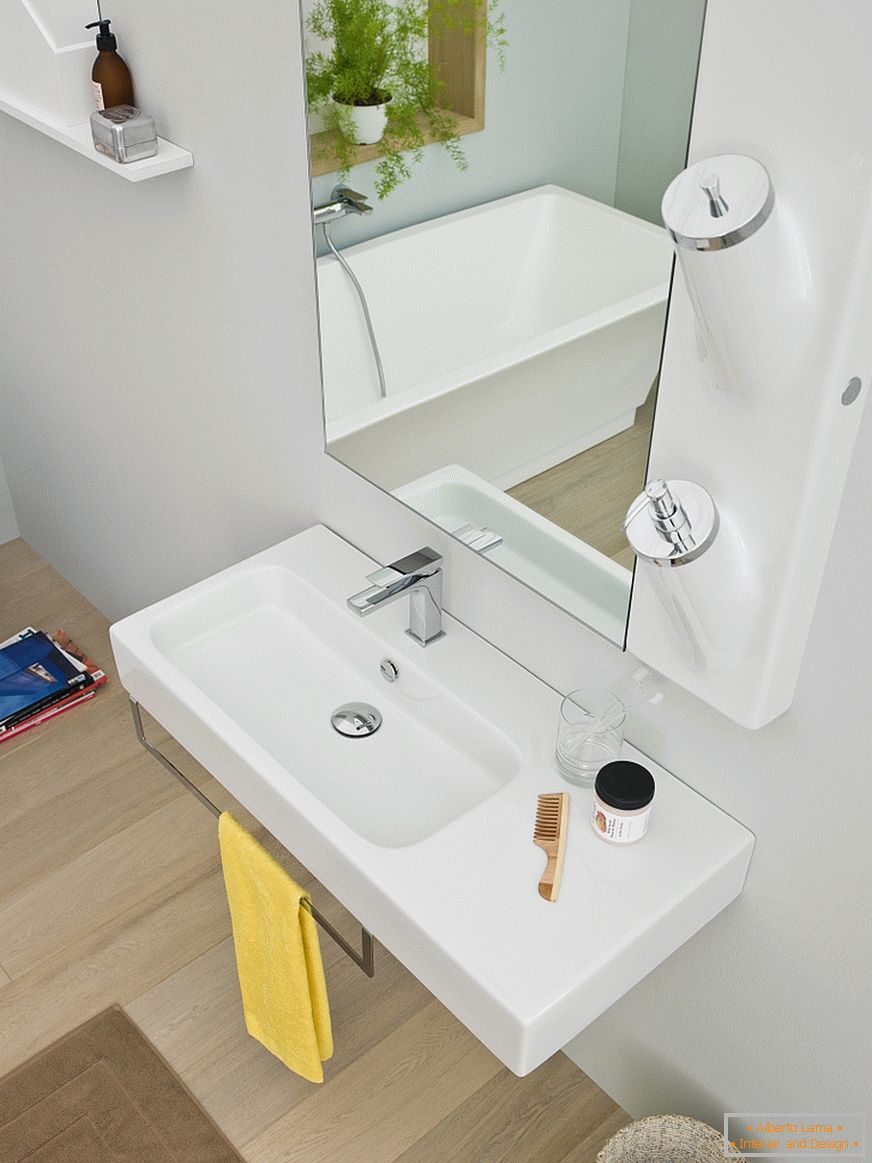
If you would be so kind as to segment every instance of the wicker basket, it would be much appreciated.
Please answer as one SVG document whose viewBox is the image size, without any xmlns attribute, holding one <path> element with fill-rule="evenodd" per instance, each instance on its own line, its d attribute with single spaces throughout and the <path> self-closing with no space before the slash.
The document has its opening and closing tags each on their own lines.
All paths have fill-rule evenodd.
<svg viewBox="0 0 872 1163">
<path fill-rule="evenodd" d="M 598 1153 L 595 1163 L 724 1163 L 725 1158 L 744 1158 L 736 1153 L 725 1157 L 723 1134 L 707 1125 L 689 1117 L 673 1115 L 659 1115 L 648 1117 L 630 1124 L 617 1133 Z"/>
</svg>

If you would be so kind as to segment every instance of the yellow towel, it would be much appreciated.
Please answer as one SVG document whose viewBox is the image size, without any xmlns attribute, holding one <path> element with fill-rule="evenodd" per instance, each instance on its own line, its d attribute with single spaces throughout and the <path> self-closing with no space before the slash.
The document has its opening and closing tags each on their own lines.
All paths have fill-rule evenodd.
<svg viewBox="0 0 872 1163">
<path fill-rule="evenodd" d="M 247 1031 L 291 1069 L 312 1082 L 323 1082 L 322 1062 L 332 1057 L 333 1043 L 326 987 L 315 920 L 300 902 L 310 897 L 231 814 L 225 811 L 219 817 L 219 841 Z"/>
</svg>

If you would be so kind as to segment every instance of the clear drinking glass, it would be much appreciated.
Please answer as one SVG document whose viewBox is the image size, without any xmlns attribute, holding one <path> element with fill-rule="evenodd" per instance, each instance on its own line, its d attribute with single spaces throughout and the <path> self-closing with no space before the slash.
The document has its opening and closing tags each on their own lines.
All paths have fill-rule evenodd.
<svg viewBox="0 0 872 1163">
<path fill-rule="evenodd" d="M 618 759 L 622 745 L 626 710 L 624 703 L 609 691 L 596 690 L 576 690 L 565 696 L 560 707 L 555 757 L 558 769 L 568 782 L 582 786 L 589 786 L 594 782 L 597 772 L 605 763 Z"/>
</svg>

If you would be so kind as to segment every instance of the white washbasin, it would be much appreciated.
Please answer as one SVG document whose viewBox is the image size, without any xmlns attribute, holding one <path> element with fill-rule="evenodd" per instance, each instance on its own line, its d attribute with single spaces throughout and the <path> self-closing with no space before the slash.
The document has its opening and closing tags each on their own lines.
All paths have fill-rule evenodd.
<svg viewBox="0 0 872 1163">
<path fill-rule="evenodd" d="M 129 691 L 514 1072 L 524 1075 L 553 1054 L 740 894 L 754 843 L 750 831 L 628 745 L 625 754 L 651 768 L 658 786 L 650 830 L 643 841 L 625 850 L 605 844 L 590 827 L 591 791 L 572 789 L 566 862 L 559 900 L 548 904 L 535 891 L 545 858 L 531 840 L 537 793 L 564 789 L 552 762 L 559 694 L 447 615 L 444 638 L 423 649 L 405 635 L 409 605 L 404 599 L 363 620 L 345 605 L 373 568 L 372 560 L 319 525 L 112 626 L 112 640 L 122 682 Z M 369 738 L 343 739 L 330 726 L 330 712 L 346 700 L 372 702 L 384 715 L 381 729 Z M 378 664 L 387 656 L 400 668 L 395 684 L 382 680 Z"/>
<path fill-rule="evenodd" d="M 158 652 L 327 807 L 354 830 L 373 843 L 393 847 L 417 842 L 492 795 L 519 771 L 521 752 L 509 739 L 412 664 L 404 665 L 404 681 L 388 684 L 378 670 L 386 649 L 359 620 L 337 620 L 335 606 L 284 566 L 263 564 L 236 574 L 154 617 L 149 632 Z M 331 727 L 330 713 L 342 704 L 361 701 L 377 706 L 384 723 L 372 737 L 346 738 Z"/>
</svg>

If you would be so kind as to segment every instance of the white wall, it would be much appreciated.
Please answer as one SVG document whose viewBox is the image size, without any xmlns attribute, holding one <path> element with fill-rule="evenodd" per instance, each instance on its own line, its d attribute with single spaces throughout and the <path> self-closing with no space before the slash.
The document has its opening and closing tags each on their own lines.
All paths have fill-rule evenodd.
<svg viewBox="0 0 872 1163">
<path fill-rule="evenodd" d="M 19 531 L 2 459 L 0 459 L 0 545 L 19 536 Z"/>
<path fill-rule="evenodd" d="M 192 175 L 154 181 L 136 195 L 18 125 L 1 124 L 3 165 L 15 174 L 15 229 L 4 209 L 1 259 L 12 264 L 23 306 L 14 319 L 21 351 L 13 362 L 15 406 L 26 410 L 10 439 L 9 475 L 25 534 L 112 615 L 121 613 L 318 518 L 384 562 L 429 540 L 447 555 L 446 607 L 561 690 L 595 678 L 607 682 L 627 668 L 627 657 L 322 454 L 304 121 L 293 27 L 286 25 L 286 4 L 268 0 L 259 17 L 272 33 L 249 52 L 242 14 L 226 4 L 226 23 L 207 34 L 163 0 L 136 19 L 137 63 L 153 73 L 153 102 L 173 110 L 174 135 L 199 157 Z M 635 1115 L 673 1108 L 717 1121 L 722 1110 L 823 1111 L 868 1108 L 872 1027 L 868 982 L 872 958 L 872 878 L 869 873 L 872 635 L 867 582 L 872 566 L 868 524 L 872 410 L 867 409 L 794 706 L 772 726 L 750 734 L 671 685 L 664 703 L 636 714 L 631 740 L 751 828 L 759 838 L 745 895 L 572 1044 L 575 1059 Z M 36 423 L 58 414 L 71 439 L 70 471 L 87 459 L 93 477 L 69 498 L 69 475 L 54 472 L 32 438 Z M 119 303 L 153 342 L 156 363 L 145 359 L 145 341 L 134 343 L 134 373 L 121 374 L 100 335 L 107 327 L 105 310 Z M 827 64 L 826 31 L 833 14 L 825 0 L 777 0 L 769 18 L 806 22 L 809 48 Z M 237 112 L 226 80 L 232 68 L 251 114 L 251 77 L 260 77 L 277 99 L 257 107 L 262 122 Z M 736 27 L 753 30 L 761 15 L 754 0 L 709 0 L 712 8 L 734 8 Z M 101 233 L 97 217 L 108 221 L 119 275 L 99 276 L 108 256 L 90 257 Z M 737 84 L 758 84 L 739 43 L 732 47 Z M 866 0 L 843 0 L 839 20 L 859 19 Z M 178 44 L 165 30 L 180 17 L 187 31 Z M 220 132 L 204 128 L 218 101 Z M 43 468 L 42 494 L 26 495 Z M 802 149 L 801 125 L 784 124 Z M 724 148 L 732 145 L 724 112 Z"/>
<path fill-rule="evenodd" d="M 296 363 L 294 320 L 311 317 L 311 285 L 293 280 L 294 265 L 307 271 L 311 244 L 298 216 L 292 229 L 287 209 L 306 195 L 305 166 L 290 171 L 288 110 L 299 112 L 302 96 L 294 6 L 275 2 L 262 15 L 268 34 L 252 27 L 250 14 L 227 0 L 212 6 L 116 1 L 111 14 L 122 53 L 131 65 L 139 103 L 154 115 L 161 134 L 193 150 L 195 168 L 134 185 L 0 113 L 0 318 L 5 340 L 0 357 L 5 460 L 22 533 L 105 611 L 115 615 L 263 546 L 312 518 L 313 500 L 292 450 L 300 425 L 289 381 Z"/>
</svg>

